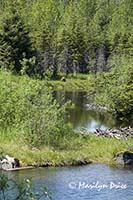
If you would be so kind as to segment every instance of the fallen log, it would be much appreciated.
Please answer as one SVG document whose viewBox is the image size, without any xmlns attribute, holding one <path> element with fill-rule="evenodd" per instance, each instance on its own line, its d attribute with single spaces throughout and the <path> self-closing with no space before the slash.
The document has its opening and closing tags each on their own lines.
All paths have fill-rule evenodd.
<svg viewBox="0 0 133 200">
<path fill-rule="evenodd" d="M 36 167 L 32 166 L 29 166 L 25 167 L 19 167 L 15 168 L 3 169 L 5 171 L 17 171 L 30 169 L 34 169 Z"/>
</svg>

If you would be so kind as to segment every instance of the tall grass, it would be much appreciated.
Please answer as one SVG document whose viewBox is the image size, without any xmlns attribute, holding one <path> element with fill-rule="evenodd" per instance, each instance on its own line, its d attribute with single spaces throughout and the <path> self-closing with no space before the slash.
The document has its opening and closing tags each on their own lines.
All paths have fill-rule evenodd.
<svg viewBox="0 0 133 200">
<path fill-rule="evenodd" d="M 8 127 L 8 128 L 5 129 L 1 128 L 0 129 L 0 143 L 5 143 L 14 142 L 16 138 L 17 141 L 18 137 L 18 134 L 16 129 L 14 129 L 16 128 L 12 129 Z"/>
</svg>

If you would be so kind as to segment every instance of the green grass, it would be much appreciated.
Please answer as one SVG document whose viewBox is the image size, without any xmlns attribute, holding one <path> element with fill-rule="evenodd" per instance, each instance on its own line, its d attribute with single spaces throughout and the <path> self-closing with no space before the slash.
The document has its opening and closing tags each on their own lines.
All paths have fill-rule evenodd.
<svg viewBox="0 0 133 200">
<path fill-rule="evenodd" d="M 76 79 L 80 80 L 78 79 L 83 80 L 88 80 L 92 77 L 94 76 L 90 74 L 77 73 L 76 75 L 70 73 L 70 74 L 67 75 L 67 79 Z M 61 78 L 63 76 L 64 77 L 63 73 L 61 76 L 60 74 Z"/>
<path fill-rule="evenodd" d="M 87 91 L 94 90 L 94 77 L 92 75 L 86 74 L 77 74 L 77 76 L 75 77 L 71 74 L 66 77 L 66 81 L 64 82 L 60 80 L 40 80 L 40 83 L 45 83 L 43 84 L 54 90 L 62 90 L 69 91 L 76 90 Z M 0 71 L 0 81 L 4 76 L 6 81 L 7 77 L 8 74 L 8 79 L 10 79 L 11 82 L 16 82 L 14 83 L 22 85 L 25 80 L 30 80 L 32 79 L 27 76 L 23 76 L 15 75 L 9 73 Z M 10 74 L 10 77 L 9 75 Z"/>
<path fill-rule="evenodd" d="M 122 140 L 103 138 L 97 137 L 92 135 L 86 136 L 79 136 L 74 139 L 76 140 L 68 141 L 67 145 L 65 144 L 61 144 L 62 148 L 60 150 L 54 149 L 51 147 L 47 147 L 45 146 L 40 149 L 36 149 L 36 148 L 31 149 L 26 145 L 20 143 L 20 145 L 16 139 L 15 141 L 15 137 L 10 138 L 6 137 L 4 138 L 2 134 L 0 136 L 0 146 L 4 153 L 17 158 L 21 161 L 21 165 L 24 166 L 32 165 L 37 166 L 44 166 L 48 164 L 53 166 L 57 166 L 72 165 L 77 161 L 81 160 L 86 162 L 90 161 L 98 163 L 102 163 L 110 165 L 115 164 L 113 160 L 114 155 L 115 155 L 120 152 L 128 150 L 132 150 L 133 144 L 133 139 L 126 140 Z"/>
<path fill-rule="evenodd" d="M 91 89 L 92 87 L 93 89 L 93 82 L 90 80 L 73 79 L 72 79 L 66 79 L 66 81 L 65 82 L 61 81 L 46 81 L 46 85 L 49 87 L 51 87 L 55 90 L 63 90 L 67 91 L 78 90 L 87 91 Z"/>
</svg>

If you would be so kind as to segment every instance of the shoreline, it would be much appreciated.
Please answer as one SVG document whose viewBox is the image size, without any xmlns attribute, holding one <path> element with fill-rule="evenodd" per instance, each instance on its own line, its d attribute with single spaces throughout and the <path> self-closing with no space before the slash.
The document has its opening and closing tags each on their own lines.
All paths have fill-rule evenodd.
<svg viewBox="0 0 133 200">
<path fill-rule="evenodd" d="M 66 165 L 65 164 L 63 165 L 55 165 L 57 166 L 49 165 L 49 166 L 46 164 L 42 166 L 30 166 L 20 167 L 14 168 L 4 169 L 0 169 L 1 171 L 10 172 L 21 171 L 26 170 L 39 169 L 48 168 L 55 167 L 53 168 L 61 167 L 59 168 L 64 167 L 77 167 L 89 165 L 94 164 L 106 165 L 107 166 L 111 167 L 115 168 L 114 167 L 118 169 L 133 169 L 133 165 L 124 165 L 116 163 L 110 164 L 109 164 L 102 162 L 90 161 L 85 163 L 84 161 L 84 164 L 75 164 L 77 165 L 73 164 L 69 165 L 70 164 Z"/>
<path fill-rule="evenodd" d="M 31 149 L 27 146 L 18 145 L 13 142 L 14 141 L 4 144 L 0 144 L 0 145 L 2 149 L 5 154 L 13 157 L 19 159 L 20 163 L 20 166 L 24 168 L 25 167 L 29 166 L 36 167 L 55 167 L 76 166 L 80 166 L 89 164 L 94 163 L 105 164 L 109 166 L 112 166 L 119 167 L 119 165 L 114 158 L 118 155 L 123 152 L 132 152 L 133 140 L 133 138 L 132 138 L 125 140 L 118 140 L 115 138 L 108 138 L 98 137 L 94 135 L 85 135 L 83 136 L 79 135 L 78 138 L 70 142 L 69 141 L 69 146 L 66 147 L 69 149 L 61 150 L 53 149 L 50 147 L 43 147 L 40 149 L 34 149 L 36 148 Z M 120 165 L 121 166 L 120 167 L 124 165 Z"/>
</svg>

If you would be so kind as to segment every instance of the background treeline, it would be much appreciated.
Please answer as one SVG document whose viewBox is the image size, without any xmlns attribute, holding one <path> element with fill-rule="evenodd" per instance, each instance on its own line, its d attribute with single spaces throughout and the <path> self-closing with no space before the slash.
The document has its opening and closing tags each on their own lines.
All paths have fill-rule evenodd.
<svg viewBox="0 0 133 200">
<path fill-rule="evenodd" d="M 42 77 L 56 78 L 59 73 L 65 73 L 66 75 L 69 73 L 93 73 L 105 71 L 109 71 L 113 67 L 114 59 L 118 54 L 120 58 L 126 55 L 132 57 L 133 36 L 133 4 L 132 0 L 13 0 L 0 0 L 0 67 L 21 74 L 26 74 L 30 75 L 37 74 Z"/>
</svg>

